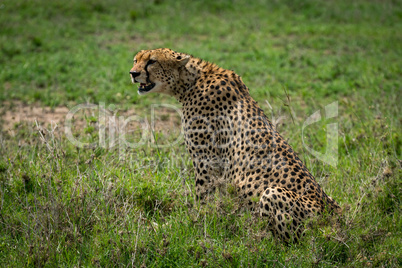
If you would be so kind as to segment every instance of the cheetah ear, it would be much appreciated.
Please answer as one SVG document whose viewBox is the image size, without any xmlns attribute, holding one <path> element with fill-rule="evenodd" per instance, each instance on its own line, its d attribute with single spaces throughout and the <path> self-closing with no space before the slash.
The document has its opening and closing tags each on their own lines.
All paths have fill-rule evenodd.
<svg viewBox="0 0 402 268">
<path fill-rule="evenodd" d="M 182 56 L 180 55 L 176 57 L 177 61 L 178 62 L 180 66 L 185 66 L 187 64 L 191 57 L 189 56 L 191 55 L 186 55 Z"/>
</svg>

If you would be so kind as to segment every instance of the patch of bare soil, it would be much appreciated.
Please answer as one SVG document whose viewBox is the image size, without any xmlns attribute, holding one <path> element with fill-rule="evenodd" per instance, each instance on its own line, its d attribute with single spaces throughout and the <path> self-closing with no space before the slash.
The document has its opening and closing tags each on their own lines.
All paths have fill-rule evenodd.
<svg viewBox="0 0 402 268">
<path fill-rule="evenodd" d="M 35 123 L 35 119 L 39 124 L 45 124 L 46 126 L 58 124 L 59 125 L 63 123 L 66 116 L 69 110 L 67 107 L 57 107 L 55 108 L 43 107 L 36 105 L 29 106 L 20 102 L 15 102 L 13 103 L 6 103 L 2 105 L 4 105 L 0 110 L 2 122 L 1 122 L 0 126 L 3 131 L 11 130 L 15 128 L 20 124 L 27 123 L 31 124 Z"/>
<path fill-rule="evenodd" d="M 161 133 L 167 136 L 179 136 L 181 132 L 180 114 L 177 109 L 162 107 L 147 111 L 141 111 L 139 114 L 135 109 L 123 110 L 115 109 L 111 110 L 100 105 L 88 104 L 80 104 L 71 108 L 63 107 L 43 107 L 38 104 L 27 105 L 21 102 L 13 102 L 11 103 L 4 103 L 0 109 L 0 129 L 13 135 L 23 126 L 28 126 L 31 130 L 35 131 L 45 128 L 52 131 L 57 135 L 70 133 L 75 136 L 86 135 L 93 133 L 102 133 L 106 138 L 122 136 L 136 140 L 146 137 L 151 139 L 155 139 L 155 133 Z"/>
</svg>

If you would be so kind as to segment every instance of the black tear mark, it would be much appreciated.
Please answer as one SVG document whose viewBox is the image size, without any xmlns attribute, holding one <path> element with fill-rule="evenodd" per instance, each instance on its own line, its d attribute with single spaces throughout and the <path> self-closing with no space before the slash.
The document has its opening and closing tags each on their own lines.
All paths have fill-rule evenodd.
<svg viewBox="0 0 402 268">
<path fill-rule="evenodd" d="M 149 74 L 148 69 L 147 69 L 150 64 L 153 64 L 149 62 L 151 61 L 148 61 L 144 69 L 145 69 L 147 77 L 146 79 L 148 84 L 152 83 L 151 82 L 149 79 Z"/>
</svg>

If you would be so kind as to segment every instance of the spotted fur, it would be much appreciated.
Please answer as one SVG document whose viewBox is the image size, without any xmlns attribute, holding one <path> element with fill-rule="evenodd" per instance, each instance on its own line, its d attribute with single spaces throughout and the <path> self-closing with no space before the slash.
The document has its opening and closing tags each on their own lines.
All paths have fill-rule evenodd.
<svg viewBox="0 0 402 268">
<path fill-rule="evenodd" d="M 195 178 L 196 194 L 199 199 L 203 200 L 207 194 L 214 192 L 218 178 L 235 185 L 240 199 L 251 210 L 259 209 L 261 216 L 270 219 L 270 229 L 274 235 L 286 241 L 299 239 L 303 231 L 302 224 L 305 219 L 313 215 L 320 214 L 325 210 L 338 212 L 340 208 L 332 198 L 326 195 L 315 179 L 284 138 L 280 135 L 253 98 L 240 77 L 232 71 L 223 69 L 213 64 L 186 54 L 176 52 L 166 48 L 140 51 L 134 58 L 134 65 L 130 72 L 132 81 L 140 83 L 139 93 L 159 92 L 173 96 L 183 105 L 182 123 L 186 145 L 195 169 Z"/>
</svg>

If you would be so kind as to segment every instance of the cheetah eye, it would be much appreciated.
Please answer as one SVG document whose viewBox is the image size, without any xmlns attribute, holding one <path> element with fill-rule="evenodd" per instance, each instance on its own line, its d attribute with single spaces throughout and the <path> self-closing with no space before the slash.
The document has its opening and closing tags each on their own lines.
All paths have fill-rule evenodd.
<svg viewBox="0 0 402 268">
<path fill-rule="evenodd" d="M 150 65 L 156 62 L 155 60 L 149 60 L 147 63 L 147 65 Z"/>
</svg>

